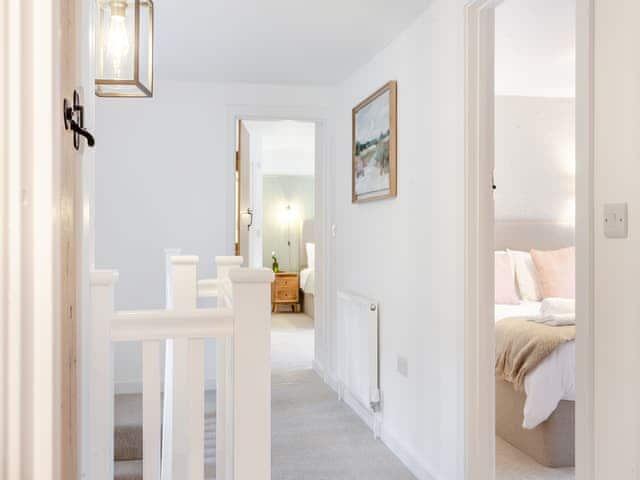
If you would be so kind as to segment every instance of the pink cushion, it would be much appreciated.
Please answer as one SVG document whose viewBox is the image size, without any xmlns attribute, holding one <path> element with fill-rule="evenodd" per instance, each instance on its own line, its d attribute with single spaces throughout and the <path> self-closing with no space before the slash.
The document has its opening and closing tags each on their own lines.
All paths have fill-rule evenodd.
<svg viewBox="0 0 640 480">
<path fill-rule="evenodd" d="M 564 249 L 552 251 L 544 251 L 532 250 L 531 255 L 538 274 L 538 278 L 539 284 L 543 298 L 555 297 L 562 298 L 575 298 L 575 247 L 570 247 Z"/>
<path fill-rule="evenodd" d="M 520 302 L 516 291 L 515 282 L 515 273 L 510 257 L 507 252 L 495 252 L 494 256 L 495 278 L 495 304 L 519 304 Z"/>
</svg>

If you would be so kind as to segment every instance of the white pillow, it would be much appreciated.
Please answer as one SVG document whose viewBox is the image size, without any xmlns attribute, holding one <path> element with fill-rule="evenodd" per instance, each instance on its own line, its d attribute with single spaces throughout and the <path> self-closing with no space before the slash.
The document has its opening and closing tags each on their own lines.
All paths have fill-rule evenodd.
<svg viewBox="0 0 640 480">
<path fill-rule="evenodd" d="M 315 269 L 315 244 L 313 243 L 306 243 L 305 245 L 307 257 L 307 264 L 308 268 L 313 269 Z"/>
<path fill-rule="evenodd" d="M 516 279 L 521 299 L 527 301 L 542 301 L 542 296 L 539 287 L 536 268 L 529 252 L 507 250 L 512 260 L 516 274 Z"/>
</svg>

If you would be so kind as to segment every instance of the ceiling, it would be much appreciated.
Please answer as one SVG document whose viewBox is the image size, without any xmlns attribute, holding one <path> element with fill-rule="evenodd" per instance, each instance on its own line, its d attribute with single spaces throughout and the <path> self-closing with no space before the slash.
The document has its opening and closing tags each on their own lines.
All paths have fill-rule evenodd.
<svg viewBox="0 0 640 480">
<path fill-rule="evenodd" d="M 293 0 L 156 0 L 155 5 L 156 69 L 158 77 L 177 80 L 270 83 L 290 83 L 331 84 L 342 80 L 393 40 L 428 4 L 430 0 L 329 0 L 315 1 Z"/>
<path fill-rule="evenodd" d="M 496 94 L 503 95 L 535 96 L 542 97 L 575 97 L 575 68 L 576 0 L 506 0 L 496 8 L 495 18 L 496 32 Z"/>
</svg>

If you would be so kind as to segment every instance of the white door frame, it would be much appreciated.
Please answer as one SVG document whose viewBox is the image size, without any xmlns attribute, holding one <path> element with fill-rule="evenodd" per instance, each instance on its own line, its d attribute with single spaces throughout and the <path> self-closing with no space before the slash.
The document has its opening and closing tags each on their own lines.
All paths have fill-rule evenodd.
<svg viewBox="0 0 640 480">
<path fill-rule="evenodd" d="M 493 281 L 488 281 L 487 272 L 493 273 L 493 203 L 491 181 L 493 164 L 494 32 L 494 9 L 503 0 L 472 0 L 465 9 L 465 308 L 465 479 L 470 480 L 495 480 L 495 401 L 494 383 Z M 576 244 L 577 261 L 576 282 L 577 315 L 580 319 L 579 334 L 576 341 L 576 479 L 581 480 L 594 480 L 594 321 L 593 304 L 594 282 L 593 109 L 593 0 L 577 0 L 576 63 Z"/>
<path fill-rule="evenodd" d="M 64 45 L 59 30 L 62 12 L 68 12 L 70 1 L 7 0 L 0 3 L 0 133 L 0 353 L 0 477 L 9 480 L 44 478 L 60 479 L 61 455 L 64 448 L 61 441 L 60 406 L 68 400 L 60 390 L 61 372 L 59 341 L 61 330 L 61 231 L 65 223 L 61 206 L 62 145 L 72 137 L 63 133 L 61 84 L 64 68 L 73 66 L 75 58 L 68 45 Z"/>
<path fill-rule="evenodd" d="M 314 323 L 315 333 L 314 367 L 318 371 L 323 371 L 323 363 L 322 359 L 326 359 L 329 351 L 328 313 L 332 307 L 329 292 L 333 291 L 331 287 L 332 276 L 331 249 L 331 223 L 332 201 L 330 193 L 330 159 L 328 153 L 330 149 L 330 131 L 329 112 L 320 107 L 303 107 L 288 105 L 227 105 L 227 128 L 226 169 L 227 185 L 231 186 L 227 193 L 228 205 L 235 205 L 235 195 L 234 191 L 235 179 L 234 161 L 236 153 L 236 125 L 238 120 L 289 120 L 311 122 L 316 125 L 315 146 L 315 238 L 319 239 L 316 248 L 316 262 L 319 267 L 316 273 L 316 287 Z M 229 254 L 232 254 L 235 236 L 235 213 L 229 208 L 227 221 Z"/>
</svg>

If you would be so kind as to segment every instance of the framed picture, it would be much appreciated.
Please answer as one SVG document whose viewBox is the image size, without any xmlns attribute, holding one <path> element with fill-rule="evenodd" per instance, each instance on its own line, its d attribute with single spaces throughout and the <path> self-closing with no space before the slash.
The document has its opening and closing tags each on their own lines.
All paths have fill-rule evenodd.
<svg viewBox="0 0 640 480">
<path fill-rule="evenodd" d="M 352 203 L 361 202 L 397 196 L 397 84 L 392 80 L 355 107 L 352 112 Z"/>
</svg>

